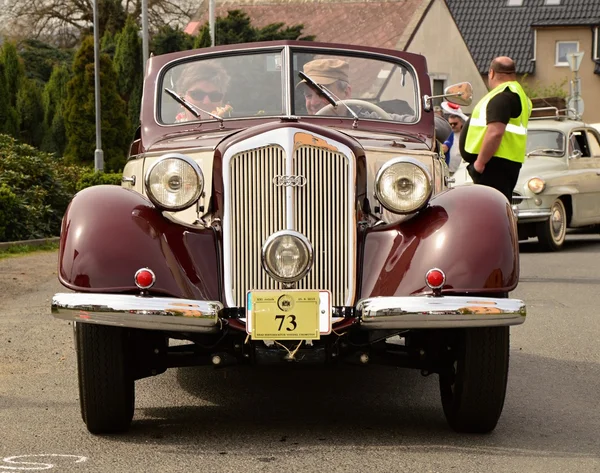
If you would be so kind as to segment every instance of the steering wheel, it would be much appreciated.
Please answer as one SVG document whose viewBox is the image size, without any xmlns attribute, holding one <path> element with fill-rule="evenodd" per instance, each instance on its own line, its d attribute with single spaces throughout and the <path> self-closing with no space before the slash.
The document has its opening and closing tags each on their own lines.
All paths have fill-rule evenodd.
<svg viewBox="0 0 600 473">
<path fill-rule="evenodd" d="M 347 99 L 338 101 L 338 110 L 339 106 L 344 104 L 350 107 L 354 105 L 368 110 L 376 113 L 383 119 L 389 120 L 393 120 L 391 116 L 384 110 L 378 106 L 372 103 L 363 100 L 355 99 Z M 332 115 L 335 109 L 332 104 L 328 104 L 317 112 L 316 115 Z"/>
</svg>

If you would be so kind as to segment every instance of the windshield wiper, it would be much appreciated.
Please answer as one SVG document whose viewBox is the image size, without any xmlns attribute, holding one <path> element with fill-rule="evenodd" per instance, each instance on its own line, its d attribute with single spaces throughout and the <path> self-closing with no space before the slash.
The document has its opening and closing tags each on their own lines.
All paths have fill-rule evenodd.
<svg viewBox="0 0 600 473">
<path fill-rule="evenodd" d="M 564 152 L 563 151 L 559 149 L 547 148 L 542 148 L 538 149 L 535 149 L 526 154 L 526 157 L 530 157 L 531 155 L 540 154 L 561 154 Z"/>
<path fill-rule="evenodd" d="M 350 113 L 355 120 L 355 124 L 359 119 L 358 115 L 345 103 L 323 85 L 319 84 L 302 71 L 299 71 L 299 76 L 306 81 L 307 84 L 321 95 L 334 107 L 338 107 L 341 102 Z"/>
<path fill-rule="evenodd" d="M 200 118 L 201 112 L 206 114 L 220 121 L 221 124 L 223 124 L 223 118 L 218 115 L 212 113 L 200 108 L 189 102 L 184 98 L 169 88 L 165 88 L 164 91 L 193 114 L 196 118 Z"/>
</svg>

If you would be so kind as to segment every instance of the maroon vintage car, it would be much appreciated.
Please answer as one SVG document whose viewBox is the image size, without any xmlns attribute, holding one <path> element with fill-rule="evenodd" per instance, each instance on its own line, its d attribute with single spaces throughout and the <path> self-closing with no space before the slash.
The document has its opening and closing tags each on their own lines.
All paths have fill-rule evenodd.
<svg viewBox="0 0 600 473">
<path fill-rule="evenodd" d="M 487 432 L 495 428 L 503 407 L 507 382 L 510 326 L 525 322 L 524 302 L 507 298 L 518 282 L 519 266 L 516 226 L 509 203 L 495 190 L 481 186 L 448 189 L 448 172 L 436 136 L 426 61 L 421 55 L 356 46 L 288 41 L 216 47 L 157 56 L 149 60 L 143 93 L 142 124 L 124 171 L 122 186 L 95 186 L 76 194 L 63 219 L 58 278 L 72 292 L 55 294 L 51 305 L 54 317 L 74 321 L 82 417 L 92 434 L 127 430 L 133 418 L 135 380 L 164 372 L 167 368 L 194 365 L 267 364 L 388 363 L 438 375 L 443 409 L 450 426 L 460 432 Z M 464 83 L 447 88 L 444 97 L 461 105 L 470 103 L 471 85 Z"/>
</svg>

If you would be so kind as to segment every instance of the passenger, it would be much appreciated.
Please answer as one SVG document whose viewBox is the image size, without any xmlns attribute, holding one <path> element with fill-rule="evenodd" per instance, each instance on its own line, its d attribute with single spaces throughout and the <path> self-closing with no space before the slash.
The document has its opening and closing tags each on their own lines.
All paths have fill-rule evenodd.
<svg viewBox="0 0 600 473">
<path fill-rule="evenodd" d="M 222 117 L 230 114 L 232 108 L 229 104 L 223 105 L 223 101 L 230 79 L 225 70 L 217 64 L 210 63 L 204 62 L 196 62 L 185 66 L 177 83 L 177 92 L 192 104 L 203 110 Z M 197 118 L 188 110 L 184 108 L 176 117 L 176 122 L 183 122 L 191 120 L 206 119 L 212 118 L 208 115 L 203 113 Z"/>
</svg>

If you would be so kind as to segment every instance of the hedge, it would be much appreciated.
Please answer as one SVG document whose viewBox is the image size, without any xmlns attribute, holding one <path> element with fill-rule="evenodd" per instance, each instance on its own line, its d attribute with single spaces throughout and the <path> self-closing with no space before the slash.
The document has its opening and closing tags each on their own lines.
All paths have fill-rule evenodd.
<svg viewBox="0 0 600 473">
<path fill-rule="evenodd" d="M 68 204 L 76 192 L 86 187 L 101 184 L 121 184 L 121 174 L 108 174 L 97 172 L 87 166 L 66 164 L 62 158 L 58 158 L 51 154 L 40 151 L 29 145 L 21 143 L 9 136 L 0 134 L 0 241 L 13 241 L 59 236 L 61 221 Z"/>
</svg>

